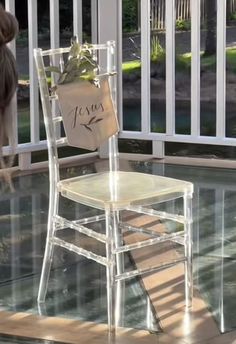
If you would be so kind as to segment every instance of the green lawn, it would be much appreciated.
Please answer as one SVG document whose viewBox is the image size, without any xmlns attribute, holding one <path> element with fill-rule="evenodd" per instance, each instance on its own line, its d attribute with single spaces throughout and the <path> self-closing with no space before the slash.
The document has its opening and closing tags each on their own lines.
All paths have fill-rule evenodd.
<svg viewBox="0 0 236 344">
<path fill-rule="evenodd" d="M 141 69 L 141 61 L 139 60 L 136 60 L 132 61 L 124 62 L 122 65 L 122 69 L 123 73 L 130 74 L 133 72 Z"/>
<path fill-rule="evenodd" d="M 226 59 L 227 69 L 236 72 L 236 48 L 227 48 L 226 51 Z M 211 56 L 204 56 L 202 52 L 201 57 L 201 66 L 207 68 L 209 68 L 209 70 L 215 69 L 216 63 L 216 57 L 215 55 Z M 179 54 L 178 59 L 181 59 L 186 66 L 190 67 L 191 63 L 191 53 L 185 53 L 187 54 L 180 55 Z"/>
<path fill-rule="evenodd" d="M 227 63 L 227 67 L 232 68 L 235 73 L 236 71 L 236 48 L 228 48 L 226 54 Z"/>
<path fill-rule="evenodd" d="M 182 70 L 189 69 L 191 66 L 191 53 L 184 53 L 186 54 L 178 55 L 176 57 L 176 66 L 177 70 Z M 232 70 L 236 73 L 236 48 L 227 48 L 226 51 L 226 56 L 227 68 Z M 123 73 L 130 74 L 141 69 L 141 61 L 139 60 L 134 60 L 132 61 L 124 62 L 122 65 L 122 69 Z M 209 56 L 205 57 L 202 52 L 201 57 L 201 66 L 207 68 L 209 68 L 209 70 L 215 69 L 216 63 L 216 56 Z M 29 76 L 27 75 L 21 75 L 20 78 L 22 80 L 29 80 Z M 165 62 L 162 58 L 162 61 L 158 62 L 159 61 L 154 61 L 154 63 L 165 63 Z M 50 77 L 48 80 L 50 81 Z"/>
<path fill-rule="evenodd" d="M 178 55 L 176 57 L 176 69 L 179 70 L 189 70 L 191 66 L 191 53 L 184 53 L 186 54 Z M 227 69 L 232 71 L 236 73 L 236 48 L 227 48 L 226 51 L 226 59 Z M 130 74 L 141 69 L 141 61 L 139 60 L 135 60 L 133 61 L 123 62 L 122 67 L 123 73 Z M 202 52 L 201 55 L 201 67 L 211 70 L 215 70 L 216 64 L 216 57 L 215 55 L 211 56 L 204 56 Z M 166 63 L 162 59 L 159 63 Z M 156 62 L 157 64 L 159 62 L 157 60 Z"/>
</svg>

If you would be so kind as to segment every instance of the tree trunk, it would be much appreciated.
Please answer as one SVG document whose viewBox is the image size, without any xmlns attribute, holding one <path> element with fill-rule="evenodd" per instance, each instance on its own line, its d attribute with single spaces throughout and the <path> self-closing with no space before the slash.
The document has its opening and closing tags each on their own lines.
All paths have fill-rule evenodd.
<svg viewBox="0 0 236 344">
<path fill-rule="evenodd" d="M 231 4 L 232 0 L 228 0 L 226 3 L 226 20 L 227 26 L 230 22 L 231 10 Z"/>
<path fill-rule="evenodd" d="M 205 56 L 214 55 L 216 54 L 216 0 L 206 0 L 206 33 L 205 50 L 204 54 Z"/>
</svg>

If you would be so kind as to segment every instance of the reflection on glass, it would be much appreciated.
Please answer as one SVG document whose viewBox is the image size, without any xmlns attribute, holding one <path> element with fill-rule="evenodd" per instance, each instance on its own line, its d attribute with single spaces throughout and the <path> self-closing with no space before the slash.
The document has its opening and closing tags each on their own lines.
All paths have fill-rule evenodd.
<svg viewBox="0 0 236 344">
<path fill-rule="evenodd" d="M 217 323 L 218 327 L 221 332 L 225 332 L 236 328 L 236 297 L 236 277 L 235 273 L 236 265 L 236 238 L 235 234 L 236 220 L 236 212 L 235 208 L 236 196 L 236 177 L 235 170 L 198 167 L 190 167 L 166 164 L 162 169 L 162 164 L 142 162 L 134 163 L 136 171 L 163 175 L 170 177 L 183 179 L 194 183 L 193 216 L 194 282 L 201 295 L 207 303 Z"/>
<path fill-rule="evenodd" d="M 193 235 L 195 284 L 206 301 L 218 325 L 219 329 L 223 332 L 236 328 L 235 312 L 236 306 L 236 277 L 235 273 L 236 265 L 236 238 L 235 234 L 236 220 L 235 206 L 236 200 L 236 177 L 235 170 L 184 166 L 153 163 L 149 162 L 132 162 L 130 167 L 137 171 L 164 175 L 170 177 L 188 180 L 194 183 L 195 192 L 193 206 L 194 226 Z M 39 278 L 45 241 L 48 200 L 48 174 L 40 173 L 14 179 L 15 193 L 2 193 L 0 199 L 1 238 L 0 245 L 0 303 L 3 310 L 25 311 L 37 313 L 37 297 Z M 64 251 L 58 248 L 55 253 L 56 257 L 53 271 L 50 280 L 48 298 L 43 313 L 80 319 L 106 322 L 105 269 L 94 263 Z M 147 311 L 150 307 L 146 294 L 140 285 L 139 280 L 128 280 L 121 288 L 126 290 L 120 296 L 118 306 L 121 311 L 120 324 L 126 326 L 142 328 L 147 328 L 147 324 L 153 324 L 157 327 L 155 320 L 147 317 Z M 60 204 L 65 216 L 72 217 L 76 214 L 88 212 L 86 207 L 78 207 L 67 201 Z M 72 167 L 61 172 L 69 177 L 79 174 L 94 172 L 96 165 L 92 164 L 84 167 L 76 168 Z M 177 202 L 168 206 L 181 209 L 181 205 Z M 103 225 L 97 224 L 97 230 L 102 230 Z M 72 240 L 78 240 L 78 236 L 73 236 Z M 130 264 L 128 257 L 126 257 L 126 264 Z"/>
<path fill-rule="evenodd" d="M 48 199 L 48 173 L 43 173 L 14 178 L 15 194 L 6 192 L 1 194 L 0 203 L 1 236 L 0 247 L 0 299 L 1 309 L 20 312 L 38 313 L 37 296 L 44 249 L 47 223 Z M 54 266 L 50 277 L 48 294 L 44 309 L 40 309 L 40 313 L 52 316 L 70 317 L 76 319 L 107 323 L 106 298 L 106 271 L 104 267 L 77 255 L 69 253 L 58 247 L 55 252 Z M 117 307 L 121 310 L 119 324 L 128 327 L 146 329 L 151 324 L 150 330 L 159 330 L 156 318 L 151 314 L 147 317 L 148 310 L 150 310 L 149 299 L 138 278 L 133 278 L 122 284 L 117 297 Z M 68 218 L 73 218 L 77 215 L 84 216 L 96 215 L 85 206 L 79 206 L 66 199 L 62 199 L 60 205 L 63 215 Z M 81 174 L 94 172 L 95 164 L 76 168 L 72 167 L 62 171 L 62 175 L 69 177 Z M 60 236 L 66 236 L 73 241 L 79 240 L 86 245 L 94 245 L 86 237 L 68 229 L 60 232 Z M 104 230 L 104 225 L 101 221 L 93 224 L 98 232 Z M 125 263 L 127 270 L 132 264 L 129 255 L 125 255 Z M 104 246 L 96 245 L 92 251 L 103 253 Z"/>
</svg>

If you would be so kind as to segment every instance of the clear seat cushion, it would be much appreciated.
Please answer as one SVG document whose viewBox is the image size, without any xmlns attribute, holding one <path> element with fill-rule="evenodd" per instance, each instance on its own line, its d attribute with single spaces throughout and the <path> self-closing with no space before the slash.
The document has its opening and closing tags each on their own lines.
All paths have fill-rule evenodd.
<svg viewBox="0 0 236 344">
<path fill-rule="evenodd" d="M 87 205 L 104 209 L 109 206 L 112 209 L 124 209 L 133 205 L 142 205 L 153 204 L 162 200 L 171 199 L 181 197 L 185 194 L 194 192 L 192 183 L 180 180 L 164 177 L 135 172 L 128 172 L 118 171 L 116 172 L 107 172 L 91 174 L 64 180 L 59 182 L 58 187 L 62 195 L 77 202 L 80 202 Z"/>
</svg>

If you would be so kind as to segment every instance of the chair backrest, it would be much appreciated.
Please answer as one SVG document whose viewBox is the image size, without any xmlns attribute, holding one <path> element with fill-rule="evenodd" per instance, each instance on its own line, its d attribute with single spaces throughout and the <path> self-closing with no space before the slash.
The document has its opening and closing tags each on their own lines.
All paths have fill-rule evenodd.
<svg viewBox="0 0 236 344">
<path fill-rule="evenodd" d="M 68 143 L 68 138 L 62 135 L 63 130 L 61 124 L 63 121 L 63 117 L 61 114 L 57 93 L 53 91 L 58 79 L 58 69 L 62 72 L 65 65 L 68 60 L 68 55 L 70 51 L 71 47 L 43 50 L 39 48 L 34 49 L 34 54 L 35 60 L 39 83 L 40 93 L 46 133 L 48 148 L 49 168 L 51 181 L 58 182 L 60 177 L 59 172 L 58 152 L 57 148 Z M 115 41 L 109 41 L 105 44 L 89 45 L 89 48 L 93 56 L 98 62 L 98 68 L 97 75 L 99 78 L 107 75 L 109 83 L 111 96 L 115 111 L 116 113 L 116 84 Z M 116 171 L 118 168 L 118 159 L 117 138 L 116 134 L 109 137 L 109 167 L 111 171 Z M 81 49 L 87 49 L 88 45 L 83 45 L 82 44 Z"/>
</svg>

